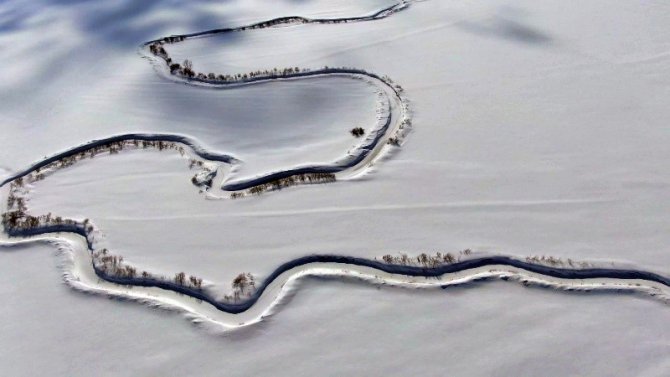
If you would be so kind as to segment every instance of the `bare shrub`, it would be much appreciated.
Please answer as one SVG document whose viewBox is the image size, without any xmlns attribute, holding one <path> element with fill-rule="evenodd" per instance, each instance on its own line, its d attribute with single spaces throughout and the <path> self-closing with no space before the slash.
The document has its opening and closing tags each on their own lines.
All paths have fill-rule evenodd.
<svg viewBox="0 0 670 377">
<path fill-rule="evenodd" d="M 179 272 L 181 273 L 177 273 L 174 278 L 175 283 L 180 284 L 178 285 L 183 285 L 185 281 L 185 273 L 183 272 Z"/>
<path fill-rule="evenodd" d="M 351 128 L 350 132 L 354 137 L 358 138 L 364 135 L 365 134 L 365 130 L 361 127 L 356 127 L 352 129 Z"/>
</svg>

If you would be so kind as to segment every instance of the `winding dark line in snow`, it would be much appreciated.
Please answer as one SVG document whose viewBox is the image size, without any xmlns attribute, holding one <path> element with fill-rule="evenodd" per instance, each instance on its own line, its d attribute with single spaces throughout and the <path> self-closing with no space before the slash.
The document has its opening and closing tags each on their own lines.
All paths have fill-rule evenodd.
<svg viewBox="0 0 670 377">
<path fill-rule="evenodd" d="M 130 286 L 158 288 L 175 292 L 206 302 L 221 311 L 232 314 L 243 313 L 255 304 L 269 285 L 284 273 L 312 263 L 324 263 L 341 265 L 344 269 L 348 266 L 358 266 L 371 268 L 381 272 L 416 277 L 438 278 L 442 275 L 468 271 L 487 266 L 509 266 L 550 277 L 571 280 L 583 280 L 603 278 L 612 279 L 634 279 L 661 284 L 670 288 L 670 277 L 644 270 L 608 268 L 586 268 L 582 269 L 564 268 L 537 264 L 506 256 L 493 256 L 481 257 L 435 267 L 426 267 L 390 264 L 365 258 L 340 255 L 319 255 L 315 254 L 293 259 L 279 266 L 261 283 L 250 297 L 238 302 L 225 302 L 216 300 L 211 294 L 204 290 L 178 284 L 172 281 L 155 278 L 123 277 L 108 275 L 93 264 L 96 275 L 101 279 L 111 283 Z M 90 252 L 93 252 L 93 246 L 85 227 L 78 225 L 58 225 L 32 229 L 11 231 L 10 235 L 15 237 L 67 232 L 78 234 L 85 238 Z"/>
<path fill-rule="evenodd" d="M 415 266 L 392 265 L 373 260 L 363 258 L 339 255 L 309 255 L 286 262 L 274 270 L 267 279 L 263 281 L 253 295 L 244 301 L 233 303 L 217 301 L 207 293 L 169 281 L 154 279 L 130 278 L 107 276 L 100 271 L 95 270 L 99 277 L 109 282 L 119 284 L 146 287 L 154 287 L 174 291 L 207 302 L 219 310 L 233 314 L 238 314 L 247 310 L 255 304 L 267 287 L 281 274 L 307 264 L 316 263 L 340 264 L 345 268 L 349 265 L 367 267 L 383 272 L 416 277 L 437 277 L 449 273 L 463 272 L 486 266 L 501 265 L 519 268 L 528 271 L 552 277 L 571 280 L 604 278 L 615 279 L 636 279 L 659 283 L 670 287 L 670 278 L 643 270 L 602 268 L 578 269 L 558 268 L 535 264 L 504 256 L 495 256 L 478 258 L 432 268 Z"/>
<path fill-rule="evenodd" d="M 383 147 L 380 143 L 384 137 L 389 136 L 392 131 L 393 122 L 391 98 L 389 98 L 388 111 L 388 116 L 385 123 L 376 129 L 372 138 L 367 138 L 364 143 L 356 148 L 353 155 L 348 156 L 334 163 L 302 166 L 274 172 L 248 179 L 225 183 L 221 189 L 228 191 L 237 191 L 242 190 L 299 174 L 326 173 L 339 173 L 363 163 L 376 149 Z M 277 18 L 248 25 L 230 28 L 221 28 L 187 34 L 174 35 L 149 41 L 144 44 L 145 49 L 155 43 L 162 43 L 177 44 L 189 39 L 256 29 L 270 28 L 282 25 L 325 24 L 333 24 L 359 22 L 378 20 L 386 18 L 398 12 L 408 8 L 413 0 L 403 0 L 370 15 L 364 16 L 326 19 L 295 16 Z M 232 81 L 224 81 L 170 74 L 170 78 L 176 78 L 188 83 L 200 83 L 209 85 L 213 88 L 222 89 L 229 87 L 272 81 L 323 76 L 335 76 L 340 75 L 364 77 L 373 80 L 391 91 L 398 104 L 402 107 L 403 99 L 400 90 L 386 77 L 357 68 L 330 68 L 326 67 L 285 74 L 270 73 L 253 77 L 239 78 Z M 162 61 L 161 65 L 168 67 L 169 63 L 165 58 L 151 54 L 145 56 L 155 62 Z M 395 120 L 400 127 L 403 121 L 402 117 Z"/>
<path fill-rule="evenodd" d="M 373 138 L 369 138 L 361 145 L 356 148 L 356 153 L 331 164 L 300 166 L 225 184 L 221 188 L 226 191 L 238 191 L 265 184 L 277 180 L 301 174 L 326 173 L 339 173 L 351 168 L 362 162 L 378 147 L 380 142 L 392 126 L 391 106 L 389 102 L 389 115 L 383 125 L 376 130 Z M 187 145 L 201 158 L 230 164 L 239 160 L 229 155 L 209 152 L 202 147 L 194 140 L 186 136 L 171 134 L 154 134 L 130 133 L 94 140 L 44 159 L 6 178 L 0 183 L 0 187 L 14 180 L 25 176 L 52 163 L 109 143 L 133 140 L 175 142 Z M 203 83 L 221 89 L 265 82 L 325 76 L 345 75 L 350 76 L 363 76 L 374 80 L 382 84 L 393 92 L 398 102 L 402 103 L 402 98 L 397 88 L 380 75 L 355 68 L 322 68 L 318 69 L 279 75 L 272 74 L 226 82 L 196 78 L 181 78 L 189 83 Z M 283 17 L 239 27 L 214 29 L 190 34 L 175 35 L 166 38 L 178 37 L 183 40 L 205 36 L 292 24 L 331 24 L 377 20 L 385 18 L 408 7 L 410 2 L 404 0 L 367 16 L 327 19 L 314 19 L 296 16 Z M 166 39 L 162 38 L 143 43 L 145 47 Z M 147 56 L 154 61 L 161 59 L 154 56 Z"/>
<path fill-rule="evenodd" d="M 277 25 L 296 24 L 331 24 L 355 22 L 379 20 L 388 17 L 397 12 L 407 8 L 413 0 L 401 0 L 401 1 L 369 15 L 363 16 L 332 18 L 312 18 L 297 16 L 280 17 L 243 26 L 228 28 L 221 28 L 185 34 L 180 34 L 172 35 L 171 37 L 194 38 L 224 33 L 243 31 L 253 29 L 272 27 Z M 161 38 L 146 42 L 145 45 L 147 45 L 164 40 L 166 38 Z"/>
<path fill-rule="evenodd" d="M 71 157 L 98 147 L 117 142 L 130 141 L 136 140 L 141 141 L 157 141 L 181 143 L 189 147 L 199 156 L 204 159 L 222 162 L 230 164 L 236 162 L 237 159 L 229 155 L 210 152 L 201 147 L 196 141 L 186 136 L 171 134 L 158 134 L 130 133 L 94 140 L 82 145 L 67 150 L 46 158 L 7 178 L 0 184 L 1 187 L 14 180 L 24 177 L 37 170 L 66 158 Z"/>
<path fill-rule="evenodd" d="M 92 263 L 96 276 L 105 281 L 126 286 L 153 287 L 179 293 L 206 302 L 222 312 L 237 314 L 245 312 L 257 302 L 267 288 L 283 274 L 313 263 L 340 264 L 344 270 L 348 266 L 359 266 L 373 269 L 380 272 L 415 277 L 437 278 L 443 275 L 473 270 L 489 266 L 508 266 L 554 278 L 574 280 L 606 278 L 611 279 L 635 279 L 670 287 L 670 278 L 648 271 L 632 269 L 600 268 L 572 269 L 536 264 L 505 256 L 492 256 L 476 258 L 435 267 L 425 267 L 389 264 L 364 258 L 339 255 L 309 255 L 291 260 L 277 267 L 257 288 L 251 296 L 239 302 L 224 302 L 216 300 L 208 291 L 178 284 L 172 281 L 155 278 L 123 277 L 109 275 Z M 238 161 L 230 155 L 208 152 L 189 137 L 172 134 L 149 134 L 136 133 L 113 136 L 93 141 L 49 157 L 6 179 L 0 183 L 1 187 L 14 180 L 25 176 L 52 163 L 109 143 L 137 140 L 142 141 L 160 141 L 181 143 L 191 148 L 197 155 L 206 160 L 233 163 Z M 392 125 L 391 108 L 386 123 L 377 130 L 375 135 L 358 148 L 357 153 L 331 165 L 320 165 L 306 166 L 280 171 L 243 181 L 225 185 L 222 189 L 232 191 L 241 190 L 297 174 L 316 173 L 337 173 L 354 167 L 364 161 L 377 147 Z M 213 81 L 195 78 L 182 78 L 187 83 L 212 85 L 217 88 L 238 86 L 261 82 L 330 75 L 365 76 L 383 84 L 393 92 L 397 100 L 402 104 L 402 98 L 397 88 L 385 78 L 376 74 L 353 68 L 328 68 L 283 75 L 272 74 L 228 82 Z M 409 6 L 410 1 L 405 0 L 367 16 L 329 19 L 312 19 L 301 17 L 284 17 L 235 28 L 217 29 L 175 36 L 181 40 L 225 33 L 290 24 L 341 23 L 378 20 L 389 16 Z M 82 223 L 42 226 L 26 229 L 4 229 L 10 237 L 28 237 L 48 234 L 67 233 L 77 234 L 85 238 L 89 252 L 94 253 L 93 237 Z M 155 42 L 164 41 L 165 38 L 144 43 L 144 48 Z"/>
<path fill-rule="evenodd" d="M 126 141 L 157 141 L 181 143 L 189 147 L 200 157 L 207 160 L 230 164 L 240 160 L 230 155 L 208 151 L 195 140 L 186 136 L 174 134 L 142 133 L 128 133 L 94 140 L 48 157 L 6 178 L 0 183 L 1 187 L 12 181 L 26 176 L 53 163 L 89 150 L 112 143 Z M 383 125 L 376 130 L 374 137 L 366 140 L 364 144 L 358 147 L 356 154 L 329 165 L 318 165 L 302 166 L 266 174 L 241 181 L 226 184 L 221 188 L 227 191 L 235 191 L 242 190 L 299 174 L 322 173 L 336 173 L 344 171 L 360 163 L 368 157 L 388 131 L 393 123 L 390 115 Z M 331 68 L 299 73 L 275 78 L 261 77 L 233 83 L 223 84 L 236 86 L 282 79 L 287 80 L 303 77 L 303 78 L 338 74 L 361 75 L 373 78 L 384 82 L 378 75 L 357 69 L 339 69 Z M 190 79 L 194 81 L 206 82 L 208 80 Z M 389 87 L 397 94 L 397 90 L 391 86 Z M 389 104 L 389 114 L 391 109 Z"/>
</svg>

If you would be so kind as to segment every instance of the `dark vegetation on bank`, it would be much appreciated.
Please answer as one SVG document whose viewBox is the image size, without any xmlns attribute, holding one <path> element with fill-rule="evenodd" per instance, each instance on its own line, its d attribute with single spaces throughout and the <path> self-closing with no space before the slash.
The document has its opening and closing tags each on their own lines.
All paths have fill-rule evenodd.
<svg viewBox="0 0 670 377">
<path fill-rule="evenodd" d="M 412 258 L 402 253 L 398 256 L 384 255 L 381 261 L 355 257 L 332 255 L 310 255 L 292 260 L 281 265 L 260 284 L 256 284 L 254 277 L 247 273 L 240 274 L 232 282 L 233 294 L 224 296 L 223 302 L 216 299 L 202 286 L 202 279 L 192 275 L 188 276 L 182 272 L 176 274 L 173 279 L 153 275 L 145 271 L 140 272 L 134 267 L 124 264 L 122 257 L 113 255 L 105 249 L 95 251 L 93 236 L 94 226 L 87 220 L 79 222 L 49 215 L 36 217 L 25 214 L 26 204 L 21 194 L 25 192 L 23 180 L 18 179 L 11 184 L 8 204 L 12 211 L 18 211 L 23 214 L 18 222 L 5 214 L 3 216 L 3 224 L 8 235 L 17 237 L 66 231 L 79 234 L 85 237 L 92 256 L 94 270 L 101 279 L 114 283 L 131 286 L 152 287 L 173 291 L 208 303 L 225 312 L 238 313 L 245 311 L 255 303 L 268 285 L 283 273 L 297 267 L 313 263 L 339 263 L 345 265 L 355 265 L 373 268 L 383 272 L 412 276 L 431 277 L 438 278 L 444 274 L 469 270 L 494 265 L 505 265 L 552 277 L 567 279 L 609 278 L 616 279 L 638 279 L 656 282 L 670 287 L 670 278 L 645 271 L 608 268 L 586 268 L 582 269 L 555 267 L 562 264 L 558 258 L 530 257 L 525 261 L 503 256 L 497 256 L 461 259 L 461 256 L 470 255 L 471 251 L 467 249 L 455 254 L 439 252 L 433 255 L 424 253 Z"/>
<path fill-rule="evenodd" d="M 311 184 L 335 182 L 337 177 L 332 173 L 306 173 L 304 174 L 296 174 L 283 178 L 276 179 L 266 183 L 262 183 L 254 186 L 244 192 L 240 191 L 231 193 L 231 198 L 235 199 L 243 197 L 247 194 L 252 195 L 259 195 L 267 191 L 274 191 L 301 184 Z"/>
<path fill-rule="evenodd" d="M 670 279 L 645 271 L 598 268 L 579 269 L 556 267 L 565 265 L 562 260 L 551 257 L 529 257 L 524 261 L 502 256 L 460 259 L 463 255 L 471 255 L 468 249 L 455 254 L 439 252 L 433 255 L 423 253 L 416 257 L 384 255 L 381 261 L 337 255 L 311 255 L 288 261 L 277 268 L 261 284 L 256 284 L 254 277 L 248 273 L 239 274 L 232 282 L 233 295 L 224 297 L 224 302 L 217 301 L 203 287 L 202 279 L 180 272 L 172 278 L 154 276 L 146 271 L 138 272 L 136 268 L 125 264 L 122 257 L 111 254 L 107 249 L 95 250 L 93 237 L 94 227 L 87 219 L 80 222 L 51 215 L 33 216 L 27 213 L 24 176 L 32 183 L 44 178 L 44 170 L 67 167 L 84 158 L 93 158 L 98 153 L 105 151 L 114 154 L 132 145 L 137 148 L 178 149 L 183 155 L 183 148 L 170 141 L 148 140 L 158 136 L 147 136 L 142 140 L 113 140 L 95 145 L 88 149 L 78 148 L 71 153 L 56 157 L 23 174 L 1 183 L 10 183 L 10 192 L 7 201 L 7 212 L 2 214 L 2 223 L 6 232 L 12 236 L 34 235 L 66 231 L 79 234 L 85 237 L 93 259 L 93 267 L 100 278 L 111 282 L 134 286 L 155 287 L 183 294 L 208 302 L 220 310 L 232 313 L 243 312 L 253 305 L 267 286 L 281 274 L 294 268 L 312 263 L 336 263 L 369 267 L 385 272 L 411 276 L 438 277 L 444 274 L 493 265 L 506 265 L 554 277 L 569 279 L 582 279 L 602 277 L 620 279 L 642 279 L 670 286 Z M 280 69 L 264 70 L 232 75 L 197 72 L 189 60 L 179 63 L 173 61 L 165 48 L 166 44 L 181 42 L 188 37 L 219 33 L 263 28 L 292 23 L 339 23 L 384 18 L 405 5 L 400 3 L 369 16 L 328 20 L 312 20 L 299 17 L 289 17 L 272 20 L 234 29 L 221 29 L 188 35 L 167 37 L 147 44 L 149 51 L 166 62 L 171 73 L 193 80 L 214 83 L 226 83 L 245 82 L 267 78 L 297 77 L 306 74 L 306 70 L 295 67 Z M 254 195 L 270 190 L 276 190 L 299 183 L 335 181 L 335 174 L 327 172 L 296 173 L 292 173 L 252 187 L 244 187 L 247 193 Z M 399 96 L 403 89 L 389 78 L 353 68 L 335 68 L 325 67 L 314 74 L 327 73 L 346 73 L 363 74 L 383 81 Z M 388 144 L 397 145 L 401 142 L 397 136 L 388 139 Z M 403 119 L 401 126 L 410 125 L 410 119 Z M 581 265 L 568 259 L 568 266 Z M 191 160 L 192 166 L 196 164 L 203 165 L 201 161 Z M 220 161 L 230 157 L 212 156 Z M 169 135 L 160 137 L 179 139 Z M 242 195 L 241 191 L 232 195 Z"/>
<path fill-rule="evenodd" d="M 350 132 L 354 137 L 358 138 L 364 135 L 365 133 L 365 132 L 364 128 L 360 127 L 356 127 L 352 129 L 351 128 Z"/>
<path fill-rule="evenodd" d="M 315 262 L 327 262 L 349 264 L 371 267 L 386 272 L 414 276 L 437 277 L 445 273 L 461 271 L 496 264 L 507 265 L 550 276 L 568 279 L 608 278 L 649 280 L 670 286 L 670 279 L 650 272 L 633 270 L 621 270 L 609 268 L 587 268 L 587 264 L 575 262 L 570 259 L 565 262 L 558 258 L 541 256 L 528 257 L 525 261 L 499 256 L 462 260 L 462 256 L 471 254 L 470 250 L 466 249 L 454 255 L 450 253 L 422 254 L 412 258 L 403 253 L 398 256 L 386 255 L 379 261 L 345 256 L 317 255 L 299 258 L 282 265 L 258 287 L 250 274 L 239 274 L 232 283 L 233 293 L 224 297 L 224 302 L 216 301 L 202 288 L 202 278 L 178 272 L 173 279 L 154 276 L 146 271 L 138 272 L 135 267 L 124 264 L 122 257 L 112 255 L 105 249 L 95 251 L 93 236 L 94 228 L 88 219 L 79 222 L 50 214 L 34 216 L 28 214 L 25 194 L 29 191 L 26 183 L 40 181 L 39 171 L 25 177 L 19 177 L 10 182 L 6 212 L 2 214 L 2 223 L 5 230 L 10 236 L 24 236 L 66 231 L 83 235 L 86 239 L 93 258 L 93 265 L 97 275 L 103 279 L 115 283 L 167 289 L 208 302 L 222 310 L 234 313 L 242 312 L 252 305 L 268 284 L 283 272 L 298 266 Z M 279 189 L 295 182 L 315 181 L 328 181 L 334 178 L 329 174 L 316 175 L 301 175 L 268 183 L 263 189 Z M 172 149 L 174 145 L 157 142 L 140 142 L 130 141 L 130 146 L 147 148 Z M 105 150 L 112 154 L 121 150 L 128 144 L 110 144 L 97 146 L 97 151 Z M 92 157 L 82 153 L 70 157 L 63 163 L 56 163 L 57 167 L 67 166 L 81 158 Z M 556 267 L 567 265 L 572 268 Z"/>
</svg>

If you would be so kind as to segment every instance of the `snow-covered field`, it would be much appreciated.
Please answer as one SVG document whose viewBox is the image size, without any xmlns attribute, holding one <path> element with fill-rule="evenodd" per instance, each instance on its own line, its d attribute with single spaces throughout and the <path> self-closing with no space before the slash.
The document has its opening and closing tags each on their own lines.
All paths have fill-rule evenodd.
<svg viewBox="0 0 670 377">
<path fill-rule="evenodd" d="M 403 87 L 412 109 L 412 130 L 401 148 L 392 148 L 359 178 L 322 185 L 299 186 L 240 200 L 210 200 L 192 184 L 188 161 L 173 151 L 133 151 L 81 161 L 34 184 L 27 206 L 32 214 L 52 213 L 75 219 L 89 218 L 101 232 L 98 242 L 140 268 L 169 276 L 182 271 L 200 276 L 224 293 L 237 273 L 250 272 L 262 279 L 283 262 L 312 253 L 373 257 L 389 254 L 463 250 L 516 256 L 545 255 L 670 274 L 670 74 L 670 7 L 662 2 L 592 1 L 497 1 L 485 2 L 426 0 L 384 19 L 359 23 L 285 26 L 189 40 L 167 47 L 174 60 L 192 59 L 195 70 L 230 73 L 289 66 L 311 68 L 347 66 L 388 76 Z M 635 294 L 569 293 L 498 281 L 434 290 L 396 288 L 312 277 L 298 281 L 276 314 L 256 325 L 223 335 L 190 324 L 177 313 L 76 292 L 63 283 L 63 259 L 51 245 L 0 247 L 0 334 L 2 375 L 221 375 L 346 375 L 667 375 L 670 371 L 670 306 Z M 334 162 L 358 144 L 348 131 L 358 125 L 370 130 L 379 120 L 383 101 L 372 83 L 341 77 L 323 77 L 259 84 L 226 90 L 190 86 L 168 80 L 139 52 L 142 43 L 165 36 L 247 24 L 290 15 L 324 18 L 363 16 L 392 5 L 394 1 L 291 0 L 58 2 L 57 0 L 0 3 L 0 130 L 0 178 L 4 178 L 47 156 L 98 138 L 135 131 L 187 135 L 213 151 L 231 154 L 242 161 L 234 175 L 250 176 L 304 164 Z"/>
<path fill-rule="evenodd" d="M 13 249 L 3 254 L 0 291 L 4 301 L 0 326 L 3 344 L 0 362 L 5 375 L 221 375 L 239 376 L 258 375 L 318 375 L 334 376 L 347 374 L 392 375 L 422 374 L 427 375 L 615 375 L 664 376 L 668 369 L 668 345 L 667 306 L 633 296 L 554 293 L 539 289 L 528 289 L 514 283 L 495 282 L 444 291 L 398 290 L 331 280 L 323 281 L 312 279 L 303 282 L 294 298 L 275 316 L 257 326 L 223 336 L 211 334 L 188 323 L 177 315 L 131 303 L 96 298 L 73 291 L 59 282 L 58 262 L 51 247 L 41 246 L 28 249 Z"/>
</svg>

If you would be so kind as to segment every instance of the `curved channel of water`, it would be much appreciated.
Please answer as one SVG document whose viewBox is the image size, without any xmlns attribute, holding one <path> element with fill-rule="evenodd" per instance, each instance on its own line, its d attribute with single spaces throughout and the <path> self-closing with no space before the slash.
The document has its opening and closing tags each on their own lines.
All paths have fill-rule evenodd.
<svg viewBox="0 0 670 377">
<path fill-rule="evenodd" d="M 390 264 L 368 259 L 341 255 L 309 255 L 286 262 L 275 269 L 250 296 L 234 302 L 216 300 L 212 292 L 158 278 L 124 277 L 110 275 L 99 269 L 93 261 L 94 244 L 92 230 L 81 223 L 55 225 L 43 225 L 25 229 L 5 229 L 7 234 L 18 242 L 19 237 L 29 241 L 44 238 L 66 239 L 66 234 L 82 236 L 85 241 L 86 256 L 73 250 L 74 263 L 70 272 L 72 285 L 83 284 L 85 289 L 167 303 L 229 327 L 252 323 L 263 318 L 282 296 L 285 284 L 298 277 L 309 274 L 348 276 L 353 275 L 380 282 L 422 286 L 442 286 L 484 277 L 514 277 L 533 280 L 556 287 L 571 288 L 581 287 L 636 290 L 666 296 L 670 285 L 670 278 L 646 271 L 633 269 L 599 268 L 574 269 L 536 264 L 505 256 L 487 256 L 431 267 Z M 351 154 L 330 164 L 302 166 L 287 169 L 240 181 L 222 182 L 221 190 L 238 191 L 301 174 L 327 173 L 345 175 L 368 166 L 408 122 L 408 110 L 400 88 L 384 76 L 354 68 L 326 68 L 282 74 L 270 74 L 227 82 L 177 75 L 171 71 L 167 57 L 149 53 L 151 44 L 159 43 L 178 43 L 192 38 L 286 25 L 330 24 L 373 21 L 387 17 L 407 8 L 411 1 L 403 1 L 367 16 L 330 19 L 312 19 L 301 17 L 284 17 L 235 28 L 218 29 L 168 37 L 144 43 L 142 49 L 160 73 L 173 80 L 193 85 L 202 85 L 233 89 L 240 86 L 272 81 L 297 80 L 308 77 L 338 75 L 367 80 L 377 86 L 388 100 L 388 115 Z M 204 160 L 229 164 L 239 162 L 234 156 L 209 152 L 188 136 L 169 134 L 123 134 L 92 141 L 42 160 L 4 180 L 0 187 L 63 160 L 111 143 L 134 141 L 161 141 L 181 144 Z M 213 313 L 209 309 L 221 312 L 222 318 Z M 201 311 L 205 304 L 212 308 Z M 130 292 L 127 287 L 137 288 Z"/>
</svg>

